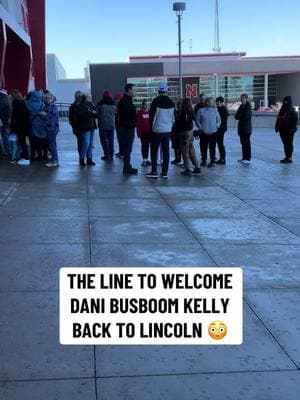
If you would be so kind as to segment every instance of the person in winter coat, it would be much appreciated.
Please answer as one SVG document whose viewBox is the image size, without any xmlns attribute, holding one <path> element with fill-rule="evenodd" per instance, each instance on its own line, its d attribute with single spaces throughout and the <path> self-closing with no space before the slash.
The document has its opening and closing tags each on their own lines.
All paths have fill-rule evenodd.
<svg viewBox="0 0 300 400">
<path fill-rule="evenodd" d="M 172 100 L 168 96 L 168 87 L 165 83 L 159 86 L 158 96 L 152 102 L 150 109 L 150 123 L 152 131 L 151 148 L 151 159 L 152 171 L 145 176 L 148 178 L 158 178 L 157 169 L 157 156 L 160 145 L 162 146 L 163 158 L 163 163 L 161 177 L 167 179 L 168 177 L 168 173 L 170 154 L 170 145 L 169 145 L 171 136 L 172 128 L 175 121 L 175 105 Z"/>
<path fill-rule="evenodd" d="M 71 105 L 69 109 L 69 122 L 72 128 L 73 133 L 76 138 L 77 142 L 77 149 L 79 157 L 80 159 L 81 157 L 82 137 L 79 128 L 78 113 L 78 109 L 80 104 L 82 100 L 83 94 L 81 91 L 76 91 L 74 97 L 74 101 Z"/>
<path fill-rule="evenodd" d="M 279 133 L 284 147 L 285 158 L 279 161 L 282 163 L 292 163 L 292 157 L 294 148 L 293 144 L 294 136 L 297 130 L 298 117 L 296 112 L 292 105 L 292 100 L 291 96 L 286 96 L 283 100 L 282 106 L 279 112 L 276 123 L 275 128 L 276 133 L 280 132 Z"/>
<path fill-rule="evenodd" d="M 185 98 L 182 103 L 177 120 L 177 124 L 178 135 L 180 139 L 180 147 L 184 162 L 184 167 L 185 169 L 182 173 L 182 175 L 191 176 L 193 172 L 195 174 L 200 174 L 201 172 L 199 161 L 196 156 L 195 150 L 193 145 L 194 139 L 193 127 L 196 122 L 196 118 L 190 98 Z M 192 172 L 192 165 L 194 165 L 194 168 Z"/>
<path fill-rule="evenodd" d="M 98 113 L 98 124 L 99 130 L 100 140 L 104 154 L 102 160 L 108 161 L 113 160 L 114 154 L 114 139 L 115 121 L 117 110 L 116 106 L 110 92 L 107 89 L 103 94 L 102 100 L 98 103 L 97 107 Z"/>
<path fill-rule="evenodd" d="M 138 111 L 137 118 L 137 134 L 141 141 L 141 149 L 143 161 L 141 165 L 145 167 L 151 165 L 151 163 L 148 159 L 151 140 L 151 133 L 150 124 L 149 111 L 148 104 L 146 99 L 144 99 L 142 103 L 142 108 Z"/>
<path fill-rule="evenodd" d="M 43 92 L 35 90 L 29 93 L 29 98 L 26 102 L 26 106 L 29 112 L 30 124 L 30 131 L 29 135 L 31 148 L 31 161 L 40 160 L 48 161 L 48 151 L 47 134 L 44 115 L 43 116 L 43 112 L 45 105 L 43 99 Z"/>
<path fill-rule="evenodd" d="M 219 154 L 219 159 L 216 163 L 216 164 L 221 165 L 225 165 L 226 163 L 226 151 L 224 143 L 224 136 L 227 130 L 228 112 L 228 111 L 224 103 L 224 98 L 220 96 L 216 100 L 217 109 L 221 118 L 221 124 L 219 128 L 218 129 L 216 138 Z"/>
<path fill-rule="evenodd" d="M 1 153 L 3 150 L 5 154 L 11 155 L 11 151 L 9 139 L 9 124 L 11 112 L 11 105 L 9 100 L 7 91 L 4 89 L 0 89 L 0 121 L 2 125 L 0 130 L 2 139 L 3 149 L 1 147 Z"/>
<path fill-rule="evenodd" d="M 172 129 L 171 137 L 172 147 L 174 151 L 175 159 L 170 164 L 177 165 L 181 164 L 182 152 L 181 154 L 180 143 L 180 132 L 178 129 L 178 120 L 183 100 L 179 100 L 175 111 L 175 121 L 173 126 Z"/>
<path fill-rule="evenodd" d="M 77 131 L 80 136 L 81 145 L 80 152 L 80 166 L 95 166 L 93 159 L 92 151 L 94 147 L 93 145 L 94 141 L 95 125 L 95 119 L 97 116 L 97 112 L 93 105 L 85 95 L 82 95 L 81 100 L 75 110 L 76 114 L 76 127 Z"/>
<path fill-rule="evenodd" d="M 200 109 L 199 110 L 196 117 L 199 128 L 201 132 L 200 136 L 202 143 L 202 161 L 201 165 L 206 167 L 207 161 L 207 152 L 209 147 L 210 158 L 210 162 L 207 167 L 215 167 L 216 141 L 217 132 L 221 124 L 221 119 L 217 109 L 213 105 L 213 99 L 209 97 L 205 99 L 205 107 Z"/>
<path fill-rule="evenodd" d="M 203 93 L 199 95 L 199 101 L 196 105 L 194 109 L 195 115 L 197 115 L 199 110 L 205 107 L 205 103 L 206 95 Z M 200 140 L 200 152 L 203 163 L 204 166 L 204 158 L 206 161 L 205 148 L 206 148 L 205 141 L 201 140 L 203 139 L 201 135 L 198 137 Z"/>
<path fill-rule="evenodd" d="M 250 164 L 251 160 L 251 143 L 250 139 L 252 132 L 252 108 L 250 103 L 248 99 L 248 94 L 241 94 L 241 104 L 236 113 L 235 118 L 238 122 L 238 133 L 242 147 L 242 159 L 238 160 L 240 162 L 244 164 Z"/>
<path fill-rule="evenodd" d="M 135 135 L 135 131 L 137 120 L 136 106 L 133 103 L 133 98 L 135 95 L 135 85 L 131 84 L 127 84 L 125 87 L 125 92 L 123 96 L 118 105 L 118 113 L 120 129 L 120 136 L 121 148 L 123 155 L 123 174 L 128 175 L 138 175 L 138 170 L 132 167 L 131 162 L 131 154 Z"/>
<path fill-rule="evenodd" d="M 59 116 L 57 107 L 55 103 L 55 97 L 51 93 L 47 93 L 44 97 L 45 107 L 43 111 L 43 115 L 45 116 L 48 145 L 51 153 L 51 161 L 45 165 L 47 167 L 58 167 L 59 165 L 57 146 L 56 138 L 59 131 Z"/>
<path fill-rule="evenodd" d="M 10 132 L 16 134 L 17 138 L 18 148 L 19 154 L 21 159 L 17 161 L 21 164 L 28 164 L 22 160 L 29 160 L 29 154 L 27 145 L 26 140 L 29 134 L 30 126 L 29 112 L 26 106 L 25 101 L 21 93 L 17 90 L 13 90 L 11 93 L 12 103 L 12 110 L 10 122 Z"/>
<path fill-rule="evenodd" d="M 119 149 L 118 153 L 116 153 L 116 155 L 118 158 L 122 158 L 123 157 L 122 148 L 121 150 L 120 132 L 120 126 L 118 112 L 118 105 L 120 100 L 122 99 L 123 95 L 122 93 L 117 93 L 116 95 L 115 93 L 114 99 L 117 109 L 115 119 L 115 127 L 117 138 Z"/>
</svg>

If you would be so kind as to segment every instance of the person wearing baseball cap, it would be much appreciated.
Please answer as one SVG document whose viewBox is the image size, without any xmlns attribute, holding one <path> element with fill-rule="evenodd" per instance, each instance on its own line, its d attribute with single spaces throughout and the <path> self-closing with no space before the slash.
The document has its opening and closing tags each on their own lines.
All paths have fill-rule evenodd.
<svg viewBox="0 0 300 400">
<path fill-rule="evenodd" d="M 161 173 L 161 177 L 167 179 L 168 177 L 168 173 L 170 154 L 170 150 L 169 146 L 172 129 L 175 119 L 175 105 L 168 95 L 168 86 L 166 83 L 162 83 L 159 87 L 158 91 L 159 95 L 152 101 L 149 114 L 150 120 L 150 126 L 152 131 L 151 148 L 151 161 L 152 169 L 150 173 L 146 174 L 146 178 L 158 178 L 157 169 L 157 157 L 160 146 L 162 147 L 163 157 L 163 164 Z"/>
</svg>

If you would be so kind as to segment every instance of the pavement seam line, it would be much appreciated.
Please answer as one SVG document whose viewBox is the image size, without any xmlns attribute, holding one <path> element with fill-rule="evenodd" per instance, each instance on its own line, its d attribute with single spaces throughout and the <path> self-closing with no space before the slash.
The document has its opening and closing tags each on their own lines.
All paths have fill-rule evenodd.
<svg viewBox="0 0 300 400">
<path fill-rule="evenodd" d="M 172 207 L 170 203 L 169 202 L 157 188 L 157 187 L 153 185 L 155 189 L 158 193 L 163 201 L 165 202 L 169 209 L 173 212 L 176 217 L 184 226 L 187 230 L 198 243 L 200 246 L 212 261 L 217 267 L 218 265 L 211 254 L 210 254 L 204 246 L 193 232 L 188 226 L 185 222 Z"/>
<path fill-rule="evenodd" d="M 89 192 L 89 171 L 87 171 L 86 174 L 86 186 L 87 206 L 87 216 L 88 222 L 89 242 L 89 259 L 90 267 L 92 267 L 92 241 L 91 226 L 90 213 Z M 96 347 L 94 344 L 93 349 L 93 354 L 94 384 L 95 396 L 95 400 L 98 400 L 97 376 L 97 368 L 96 351 Z"/>
</svg>

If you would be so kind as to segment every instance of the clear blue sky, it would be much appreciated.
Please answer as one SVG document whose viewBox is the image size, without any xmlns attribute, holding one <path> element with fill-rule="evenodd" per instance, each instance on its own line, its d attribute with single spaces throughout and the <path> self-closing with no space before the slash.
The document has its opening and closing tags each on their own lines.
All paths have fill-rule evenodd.
<svg viewBox="0 0 300 400">
<path fill-rule="evenodd" d="M 87 60 L 94 62 L 123 62 L 131 55 L 177 54 L 177 24 L 172 8 L 172 0 L 73 0 L 69 1 L 57 0 L 47 0 L 47 52 L 56 54 L 65 68 L 70 78 L 83 76 L 83 70 Z M 246 51 L 248 55 L 279 55 L 300 54 L 300 42 L 297 28 L 300 20 L 300 0 L 291 0 L 220 0 L 220 30 L 222 51 Z M 193 53 L 211 52 L 213 45 L 214 19 L 214 0 L 187 0 L 187 10 L 184 15 L 183 30 L 183 48 L 185 53 L 189 53 L 190 38 L 193 42 Z"/>
</svg>

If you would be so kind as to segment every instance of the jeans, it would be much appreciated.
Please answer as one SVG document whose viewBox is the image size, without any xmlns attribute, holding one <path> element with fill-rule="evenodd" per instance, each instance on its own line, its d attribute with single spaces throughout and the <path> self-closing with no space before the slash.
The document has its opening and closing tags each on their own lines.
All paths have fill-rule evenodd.
<svg viewBox="0 0 300 400">
<path fill-rule="evenodd" d="M 3 124 L 1 127 L 1 135 L 3 144 L 4 152 L 8 154 L 11 154 L 11 148 L 9 138 L 9 129 L 8 125 Z"/>
<path fill-rule="evenodd" d="M 103 150 L 105 157 L 112 158 L 113 158 L 114 154 L 114 130 L 101 130 L 99 129 L 100 140 Z"/>
<path fill-rule="evenodd" d="M 147 160 L 149 155 L 149 150 L 151 142 L 151 133 L 144 133 L 142 134 L 141 135 L 141 139 L 140 137 L 141 143 L 141 148 L 142 156 L 143 160 Z"/>
<path fill-rule="evenodd" d="M 282 142 L 284 146 L 284 150 L 286 159 L 291 159 L 293 154 L 294 148 L 293 144 L 294 136 L 295 133 L 291 132 L 281 132 L 280 135 Z"/>
<path fill-rule="evenodd" d="M 123 172 L 131 171 L 130 170 L 132 169 L 131 160 L 131 156 L 132 148 L 134 140 L 135 132 L 135 128 L 129 128 L 121 127 L 120 130 L 120 138 L 121 150 L 123 154 L 123 163 L 124 161 Z"/>
<path fill-rule="evenodd" d="M 242 147 L 242 159 L 245 160 L 251 161 L 251 146 L 250 135 L 246 134 L 248 135 L 240 135 L 240 140 Z"/>
<path fill-rule="evenodd" d="M 92 131 L 88 131 L 82 134 L 82 143 L 80 151 L 80 158 L 84 160 L 85 158 L 90 159 L 92 159 L 92 151 L 94 147 L 93 145 L 94 141 L 94 130 L 90 130 Z"/>
<path fill-rule="evenodd" d="M 224 142 L 224 138 L 225 132 L 223 131 L 218 131 L 216 136 L 217 144 L 218 147 L 220 160 L 226 160 L 226 152 Z"/>
<path fill-rule="evenodd" d="M 19 158 L 19 149 L 17 141 L 10 141 L 11 157 L 12 161 L 18 160 Z"/>
<path fill-rule="evenodd" d="M 207 151 L 209 147 L 210 158 L 210 162 L 213 163 L 215 162 L 216 148 L 216 133 L 210 134 L 206 134 L 202 132 L 200 137 L 201 143 L 200 141 L 200 146 L 202 145 L 201 149 L 202 155 L 202 161 L 205 162 L 207 161 Z"/>
<path fill-rule="evenodd" d="M 57 143 L 56 141 L 57 135 L 57 133 L 48 133 L 47 137 L 48 141 L 48 145 L 51 153 L 51 162 L 58 161 Z"/>
<path fill-rule="evenodd" d="M 181 152 L 183 156 L 184 166 L 185 170 L 191 170 L 192 166 L 191 164 L 193 164 L 196 168 L 200 167 L 198 159 L 197 160 L 195 149 L 193 144 L 194 140 L 194 137 L 192 129 L 191 131 L 182 132 L 180 135 L 180 146 Z"/>
<path fill-rule="evenodd" d="M 162 174 L 166 174 L 168 173 L 170 154 L 170 145 L 169 147 L 170 141 L 171 133 L 153 133 L 152 135 L 151 146 L 151 155 L 152 171 L 153 173 L 157 173 L 157 159 L 158 151 L 161 144 L 162 147 L 163 159 Z"/>
</svg>

